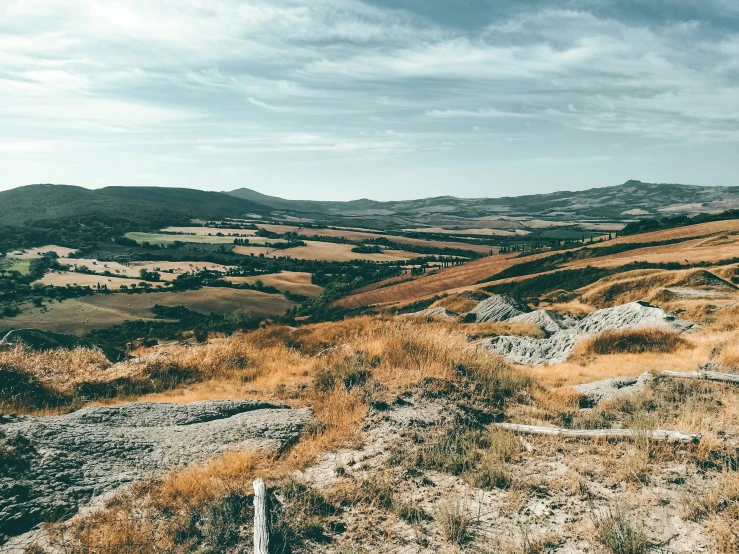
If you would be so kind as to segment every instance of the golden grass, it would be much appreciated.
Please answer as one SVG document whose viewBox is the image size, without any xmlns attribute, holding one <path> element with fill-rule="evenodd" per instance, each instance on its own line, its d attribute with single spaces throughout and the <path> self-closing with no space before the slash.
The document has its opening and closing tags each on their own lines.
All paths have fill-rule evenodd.
<svg viewBox="0 0 739 554">
<path fill-rule="evenodd" d="M 676 333 L 657 329 L 636 329 L 623 331 L 608 331 L 582 342 L 577 346 L 575 356 L 626 354 L 634 354 L 653 353 L 668 354 L 680 349 L 692 348 L 692 344 Z"/>
<path fill-rule="evenodd" d="M 736 336 L 728 342 L 718 347 L 718 353 L 713 361 L 719 365 L 725 370 L 730 370 L 734 371 L 739 370 L 739 343 Z"/>
<path fill-rule="evenodd" d="M 486 292 L 469 290 L 445 296 L 432 304 L 430 308 L 441 307 L 457 314 L 463 314 L 468 312 L 476 306 L 480 302 L 490 296 Z"/>
<path fill-rule="evenodd" d="M 517 264 L 552 255 L 552 253 L 543 253 L 519 259 L 516 254 L 495 255 L 473 261 L 465 264 L 444 269 L 434 274 L 423 276 L 416 279 L 346 297 L 336 302 L 336 305 L 345 308 L 354 308 L 366 305 L 387 304 L 402 302 L 410 302 L 430 297 L 436 294 L 472 286 L 482 280 Z"/>
<path fill-rule="evenodd" d="M 711 222 L 670 229 L 623 237 L 619 237 L 613 240 L 595 244 L 591 247 L 597 248 L 603 246 L 608 246 L 616 244 L 633 243 L 644 243 L 694 237 L 702 237 L 718 233 L 723 234 L 735 232 L 739 231 L 739 220 L 725 220 L 723 221 Z"/>
<path fill-rule="evenodd" d="M 582 267 L 589 265 L 600 267 L 615 267 L 635 262 L 666 263 L 674 262 L 679 263 L 714 262 L 731 259 L 739 256 L 739 240 L 735 237 L 730 242 L 721 244 L 711 244 L 702 239 L 694 239 L 672 244 L 646 247 L 592 259 L 569 263 L 566 267 Z M 604 244 L 612 244 L 611 240 Z"/>
<path fill-rule="evenodd" d="M 585 354 L 580 348 L 587 348 L 587 344 L 576 349 L 572 357 L 565 362 L 548 366 L 536 366 L 529 368 L 536 381 L 546 388 L 569 386 L 622 376 L 627 377 L 637 376 L 646 371 L 659 372 L 663 370 L 680 371 L 695 371 L 710 361 L 717 344 L 727 341 L 730 333 L 706 329 L 681 335 L 687 344 L 670 353 L 651 352 L 641 353 L 625 353 L 605 355 Z"/>
<path fill-rule="evenodd" d="M 385 250 L 381 253 L 365 254 L 351 252 L 355 245 L 305 240 L 306 245 L 287 249 L 276 249 L 247 246 L 236 246 L 232 252 L 244 255 L 258 255 L 263 254 L 267 257 L 272 258 L 289 257 L 301 260 L 348 261 L 356 260 L 385 261 L 410 260 L 420 255 L 402 250 Z"/>
<path fill-rule="evenodd" d="M 260 280 L 265 286 L 273 286 L 281 291 L 288 291 L 292 293 L 307 296 L 318 296 L 322 293 L 323 288 L 317 285 L 311 283 L 311 273 L 300 272 L 283 271 L 279 273 L 245 277 L 225 277 L 227 281 L 238 284 L 242 283 L 253 284 Z"/>
<path fill-rule="evenodd" d="M 189 532 L 187 526 L 194 514 L 205 514 L 211 505 L 231 496 L 246 505 L 252 481 L 257 475 L 270 480 L 280 479 L 315 462 L 325 451 L 359 444 L 361 427 L 372 399 L 397 392 L 427 379 L 459 379 L 463 374 L 478 386 L 478 395 L 487 402 L 498 402 L 532 386 L 529 377 L 490 353 L 469 351 L 467 335 L 458 323 L 414 322 L 402 319 L 361 317 L 334 323 L 326 323 L 302 328 L 272 327 L 194 347 L 174 346 L 163 356 L 137 364 L 145 375 L 182 373 L 197 382 L 188 384 L 186 394 L 178 391 L 140 397 L 149 400 L 188 400 L 227 395 L 232 398 L 242 395 L 283 398 L 294 405 L 310 405 L 320 425 L 307 433 L 295 447 L 278 456 L 267 453 L 231 452 L 202 465 L 174 472 L 153 482 L 137 485 L 115 497 L 105 508 L 75 519 L 70 527 L 58 526 L 58 532 L 67 532 L 74 544 L 86 542 L 117 552 L 139 551 L 114 548 L 118 545 L 154 545 L 174 553 L 188 550 L 177 538 Z M 514 443 L 508 434 L 494 433 L 498 446 L 495 452 L 504 457 Z M 344 346 L 326 352 L 326 341 Z M 139 513 L 145 516 L 140 522 L 132 517 Z M 77 364 L 85 367 L 84 357 Z"/>
<path fill-rule="evenodd" d="M 582 301 L 599 307 L 613 306 L 638 300 L 644 300 L 652 302 L 663 299 L 664 288 L 670 287 L 703 288 L 708 288 L 729 294 L 735 289 L 732 285 L 711 272 L 704 269 L 691 269 L 672 271 L 650 270 L 640 270 L 621 273 L 604 278 L 578 291 L 579 296 Z"/>
</svg>

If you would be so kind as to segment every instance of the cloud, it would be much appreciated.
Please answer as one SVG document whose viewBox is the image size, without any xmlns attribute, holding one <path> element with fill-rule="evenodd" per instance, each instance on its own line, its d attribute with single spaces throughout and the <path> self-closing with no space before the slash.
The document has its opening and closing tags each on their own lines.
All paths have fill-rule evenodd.
<svg viewBox="0 0 739 554">
<path fill-rule="evenodd" d="M 475 119 L 492 118 L 527 118 L 532 116 L 529 114 L 516 112 L 504 111 L 488 108 L 476 109 L 478 110 L 460 109 L 437 109 L 429 110 L 425 113 L 430 117 L 444 119 L 458 119 L 471 118 Z"/>
<path fill-rule="evenodd" d="M 584 145 L 618 133 L 628 141 L 695 142 L 730 145 L 739 140 L 739 7 L 729 0 L 689 3 L 667 0 L 657 9 L 632 0 L 571 1 L 564 10 L 554 0 L 502 1 L 478 11 L 436 0 L 415 4 L 415 11 L 359 0 L 183 0 L 177 2 L 57 0 L 6 0 L 0 31 L 0 143 L 25 154 L 43 156 L 47 145 L 69 140 L 103 145 L 122 159 L 133 149 L 156 146 L 151 162 L 198 154 L 206 165 L 215 153 L 312 152 L 323 162 L 343 153 L 405 155 L 442 149 L 453 166 L 466 149 L 488 147 L 499 134 L 518 141 L 546 136 L 550 143 L 576 138 Z M 531 156 L 547 160 L 546 151 Z M 496 121 L 487 127 L 480 120 Z"/>
</svg>

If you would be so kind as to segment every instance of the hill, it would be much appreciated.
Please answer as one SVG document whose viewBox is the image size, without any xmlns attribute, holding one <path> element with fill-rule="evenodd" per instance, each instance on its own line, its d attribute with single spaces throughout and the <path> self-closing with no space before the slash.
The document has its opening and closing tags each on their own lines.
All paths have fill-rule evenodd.
<svg viewBox="0 0 739 554">
<path fill-rule="evenodd" d="M 195 217 L 239 217 L 249 213 L 268 213 L 270 208 L 248 200 L 238 199 L 221 193 L 179 188 L 145 187 L 109 187 L 97 190 L 91 190 L 76 186 L 43 184 L 20 187 L 6 191 L 0 192 L 0 221 L 5 225 L 22 225 L 36 222 L 66 220 L 72 218 L 92 218 L 102 220 L 123 220 L 145 225 L 155 222 L 162 224 L 179 222 Z"/>
<path fill-rule="evenodd" d="M 503 219 L 523 216 L 548 220 L 571 221 L 586 219 L 597 221 L 637 219 L 671 215 L 694 215 L 702 213 L 717 213 L 730 209 L 739 208 L 739 187 L 702 186 L 675 184 L 657 184 L 631 180 L 620 185 L 577 191 L 562 191 L 553 193 L 499 198 L 460 198 L 448 196 L 402 201 L 381 202 L 364 199 L 345 202 L 323 202 L 285 199 L 266 195 L 244 188 L 229 192 L 233 196 L 260 202 L 277 209 L 295 212 L 307 212 L 348 220 L 370 218 L 382 221 L 385 226 L 427 226 L 429 216 L 433 216 L 433 226 L 462 226 L 466 220 L 476 220 L 480 218 L 498 217 Z M 513 220 L 510 228 L 518 228 Z"/>
</svg>

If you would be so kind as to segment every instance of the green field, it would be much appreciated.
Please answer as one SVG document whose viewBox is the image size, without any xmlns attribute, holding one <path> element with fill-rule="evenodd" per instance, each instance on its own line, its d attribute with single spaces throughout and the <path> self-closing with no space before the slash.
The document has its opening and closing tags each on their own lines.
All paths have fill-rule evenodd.
<svg viewBox="0 0 739 554">
<path fill-rule="evenodd" d="M 27 275 L 29 273 L 30 265 L 30 260 L 26 260 L 13 258 L 6 258 L 0 261 L 0 269 L 9 272 L 16 271 L 23 275 Z"/>
<path fill-rule="evenodd" d="M 125 237 L 134 240 L 140 244 L 144 242 L 165 246 L 176 242 L 174 241 L 195 243 L 214 244 L 233 244 L 235 237 L 231 236 L 209 236 L 182 234 L 145 233 L 143 232 L 130 232 L 125 234 Z M 285 242 L 283 239 L 271 239 L 259 237 L 248 237 L 250 244 L 258 245 L 268 242 L 272 243 Z"/>
</svg>

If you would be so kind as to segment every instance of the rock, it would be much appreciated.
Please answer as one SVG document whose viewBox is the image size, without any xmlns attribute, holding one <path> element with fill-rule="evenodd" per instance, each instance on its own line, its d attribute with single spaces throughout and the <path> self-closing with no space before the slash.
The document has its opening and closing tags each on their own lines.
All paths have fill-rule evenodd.
<svg viewBox="0 0 739 554">
<path fill-rule="evenodd" d="M 229 449 L 278 449 L 297 438 L 312 415 L 309 409 L 290 409 L 285 406 L 258 401 L 206 401 L 187 404 L 152 403 L 133 403 L 112 407 L 88 407 L 67 415 L 43 417 L 18 417 L 0 425 L 0 439 L 30 445 L 9 469 L 0 458 L 0 544 L 10 536 L 21 534 L 48 518 L 62 514 L 71 515 L 92 499 L 127 483 L 155 476 L 165 471 L 204 461 Z M 19 494 L 17 484 L 25 487 Z"/>
<path fill-rule="evenodd" d="M 477 322 L 499 322 L 508 320 L 514 317 L 519 316 L 529 311 L 528 306 L 522 302 L 506 295 L 493 295 L 476 305 L 469 313 L 475 314 Z"/>
<path fill-rule="evenodd" d="M 401 317 L 425 317 L 430 319 L 439 318 L 455 318 L 458 316 L 442 307 L 436 307 L 434 308 L 427 308 L 423 310 L 416 312 L 405 314 L 401 314 Z"/>
<path fill-rule="evenodd" d="M 518 315 L 507 320 L 511 322 L 522 322 L 534 324 L 540 326 L 549 333 L 553 333 L 570 327 L 576 322 L 572 319 L 564 316 L 554 311 L 542 309 Z"/>
<path fill-rule="evenodd" d="M 642 328 L 656 328 L 676 332 L 683 332 L 696 326 L 693 322 L 681 320 L 659 308 L 641 301 L 595 311 L 569 328 L 558 331 L 548 338 L 540 339 L 527 337 L 507 336 L 494 337 L 481 342 L 479 346 L 501 354 L 514 363 L 532 365 L 559 363 L 566 360 L 578 342 L 587 338 L 598 335 L 606 331 L 619 331 Z"/>
<path fill-rule="evenodd" d="M 601 401 L 605 399 L 611 398 L 619 394 L 626 394 L 636 392 L 643 389 L 654 379 L 654 375 L 650 372 L 646 372 L 637 377 L 621 377 L 592 382 L 575 386 L 574 389 L 582 395 L 581 407 L 589 407 L 597 404 Z"/>
</svg>

